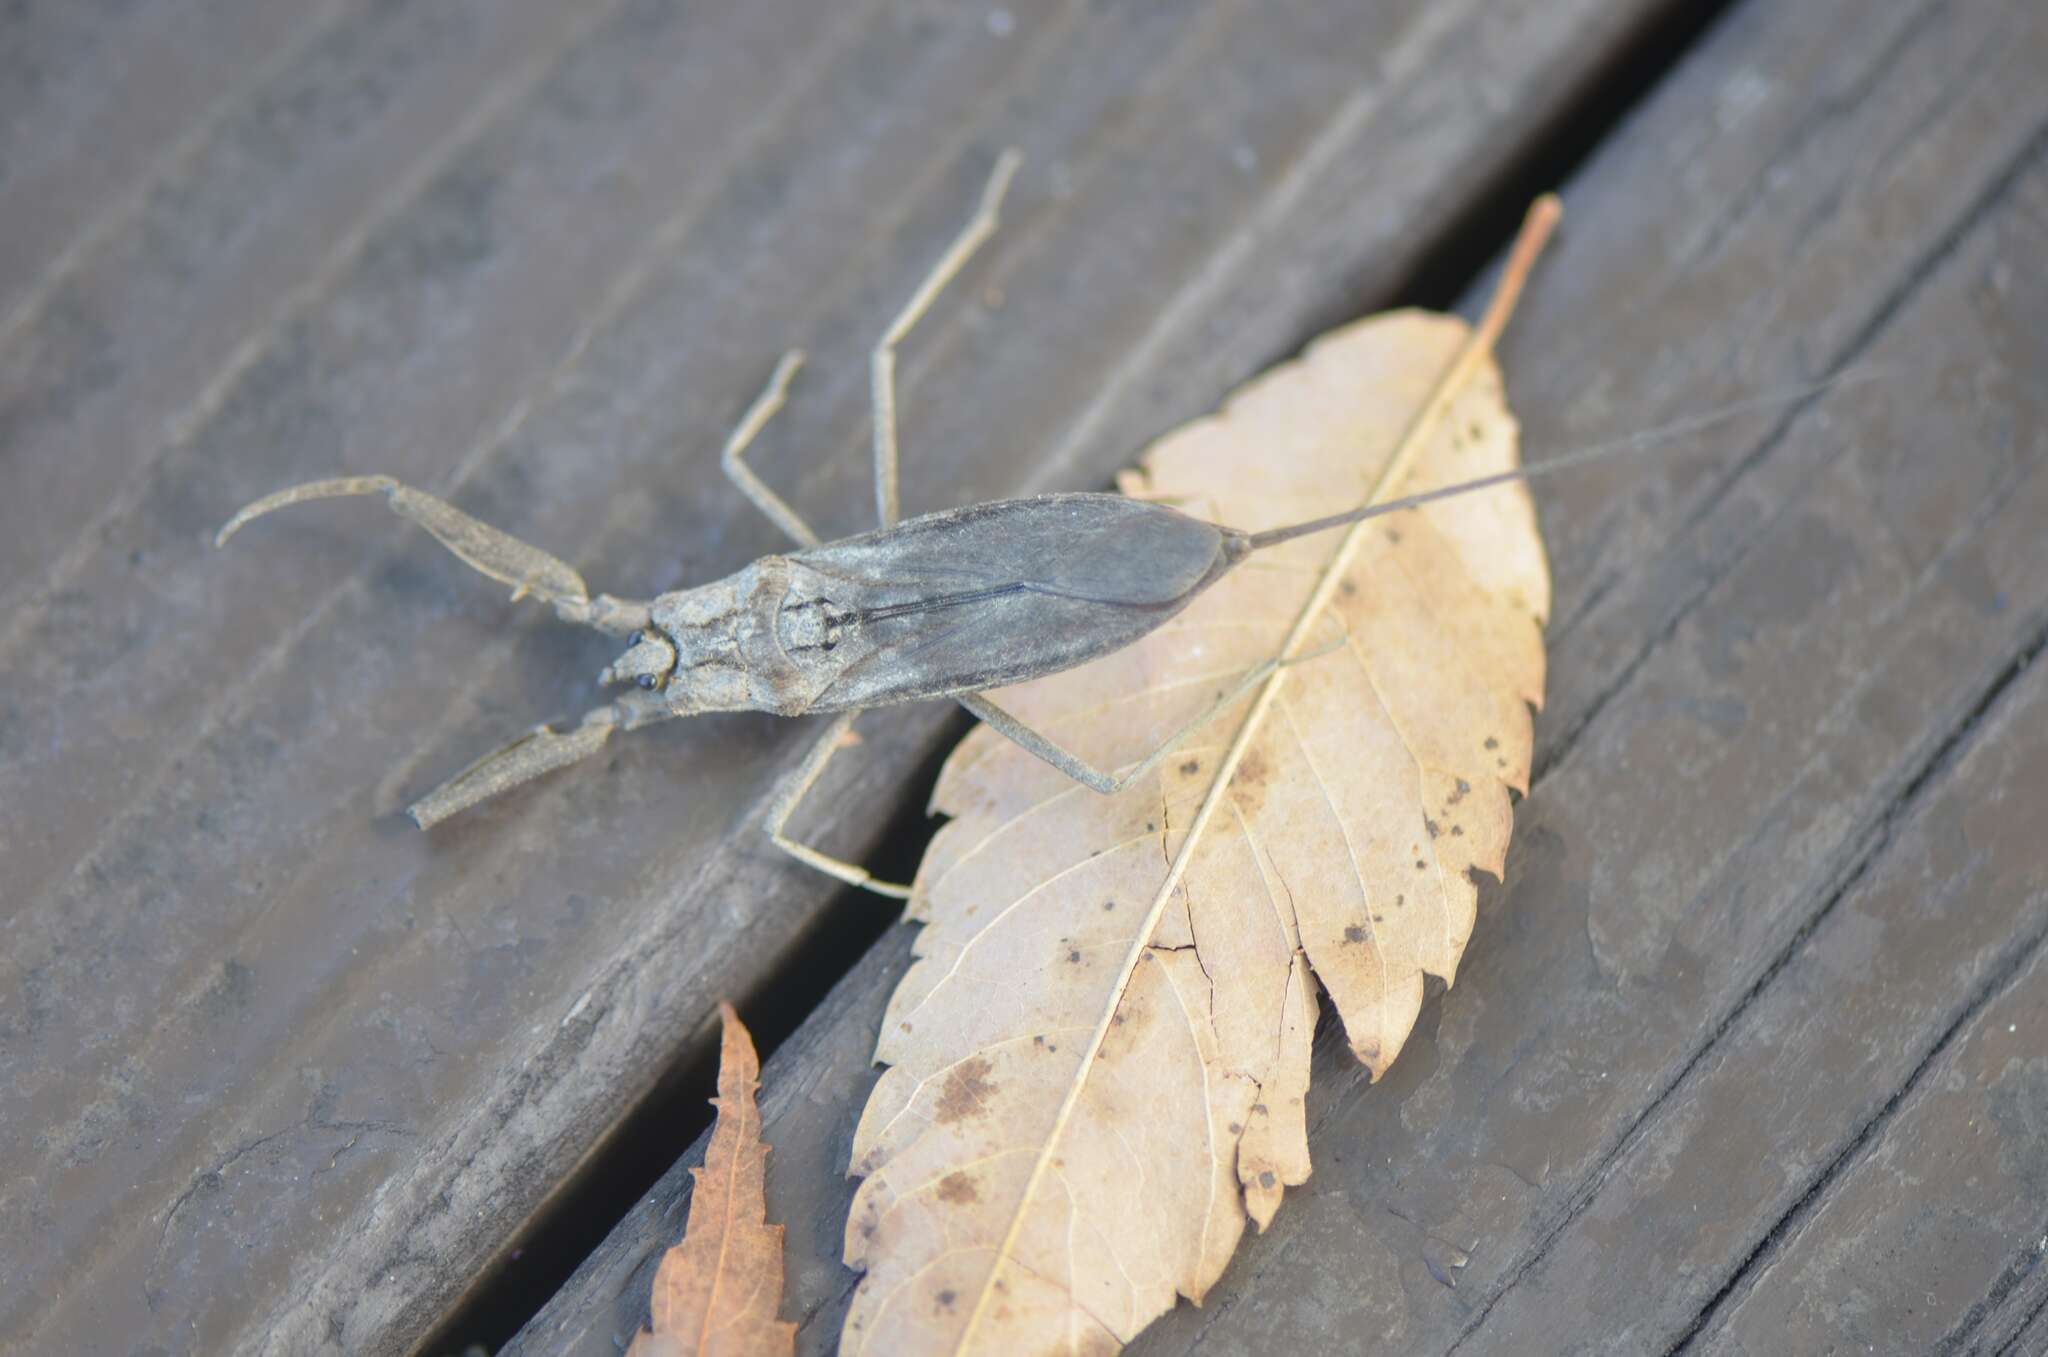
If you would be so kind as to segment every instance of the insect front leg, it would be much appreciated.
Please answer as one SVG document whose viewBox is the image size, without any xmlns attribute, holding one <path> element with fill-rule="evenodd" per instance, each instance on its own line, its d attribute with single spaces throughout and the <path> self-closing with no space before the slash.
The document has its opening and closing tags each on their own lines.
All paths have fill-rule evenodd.
<svg viewBox="0 0 2048 1357">
<path fill-rule="evenodd" d="M 514 786 L 598 752 L 616 729 L 631 729 L 673 715 L 659 697 L 635 691 L 587 713 L 576 727 L 561 733 L 546 725 L 538 726 L 471 765 L 410 806 L 407 813 L 422 830 Z"/>
<path fill-rule="evenodd" d="M 763 826 L 776 846 L 797 859 L 840 880 L 892 898 L 908 899 L 911 893 L 909 886 L 879 881 L 861 867 L 794 841 L 784 831 L 791 814 L 821 775 L 824 766 L 843 741 L 859 712 L 850 710 L 833 718 L 800 765 L 778 789 Z"/>
<path fill-rule="evenodd" d="M 469 515 L 433 495 L 409 487 L 386 475 L 368 475 L 310 482 L 273 493 L 242 508 L 216 533 L 215 546 L 222 546 L 249 521 L 289 505 L 318 498 L 384 494 L 394 511 L 423 527 L 459 558 L 482 574 L 513 587 L 513 600 L 530 594 L 552 605 L 563 620 L 592 626 L 609 634 L 624 635 L 649 625 L 651 604 L 602 594 L 592 597 L 581 575 L 562 560 Z"/>
<path fill-rule="evenodd" d="M 998 225 L 998 209 L 1010 181 L 1021 162 L 1021 154 L 1013 148 L 1001 153 L 988 181 L 977 212 L 920 285 L 871 352 L 871 392 L 876 500 L 880 527 L 892 527 L 899 521 L 898 448 L 894 378 L 896 345 L 904 339 L 936 298 Z"/>
</svg>

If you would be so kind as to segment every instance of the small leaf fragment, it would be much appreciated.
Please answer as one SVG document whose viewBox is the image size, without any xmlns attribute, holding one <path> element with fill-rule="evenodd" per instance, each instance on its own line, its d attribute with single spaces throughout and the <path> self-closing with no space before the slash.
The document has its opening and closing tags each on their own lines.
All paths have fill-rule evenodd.
<svg viewBox="0 0 2048 1357">
<path fill-rule="evenodd" d="M 627 1357 L 783 1357 L 794 1352 L 796 1324 L 775 1318 L 783 1291 L 783 1225 L 766 1223 L 765 1170 L 768 1147 L 761 1141 L 757 1100 L 759 1063 L 751 1038 L 730 1004 L 721 1003 L 722 1039 L 716 1121 L 703 1166 L 691 1170 L 695 1182 L 684 1237 L 664 1254 L 655 1276 L 650 1307 L 653 1329 L 636 1334 Z"/>
</svg>

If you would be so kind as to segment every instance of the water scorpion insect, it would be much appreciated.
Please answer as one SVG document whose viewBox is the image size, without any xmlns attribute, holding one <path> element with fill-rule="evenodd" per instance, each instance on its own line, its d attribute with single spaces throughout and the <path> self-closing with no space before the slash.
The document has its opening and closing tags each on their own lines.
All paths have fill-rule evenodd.
<svg viewBox="0 0 2048 1357">
<path fill-rule="evenodd" d="M 1278 658 L 1254 669 L 1145 759 L 1119 776 L 1094 768 L 987 700 L 985 690 L 1061 671 L 1128 645 L 1169 620 L 1248 555 L 1273 544 L 1624 450 L 1638 439 L 1293 526 L 1250 534 L 1198 520 L 1166 506 L 1103 493 L 1068 493 L 990 502 L 899 521 L 893 350 L 996 226 L 999 204 L 1020 160 L 1013 150 L 999 158 L 976 212 L 870 353 L 878 530 L 827 544 L 744 464 L 743 452 L 781 405 L 802 354 L 788 352 L 724 445 L 722 469 L 749 500 L 800 544 L 792 553 L 765 556 L 725 579 L 641 601 L 594 595 L 569 564 L 388 476 L 363 476 L 312 482 L 278 492 L 243 507 L 217 534 L 218 545 L 255 517 L 306 499 L 379 493 L 477 571 L 551 604 L 561 619 L 627 638 L 627 647 L 599 676 L 629 689 L 564 732 L 539 726 L 439 786 L 408 809 L 422 829 L 497 793 L 598 751 L 614 731 L 706 712 L 757 710 L 785 716 L 836 713 L 773 799 L 763 826 L 775 845 L 845 882 L 901 898 L 909 891 L 789 838 L 785 825 L 862 709 L 925 699 L 954 700 L 1006 736 L 1097 792 L 1114 793 L 1154 768 L 1184 738 L 1274 672 Z M 1508 300 L 1549 225 L 1526 234 L 1501 293 Z"/>
</svg>

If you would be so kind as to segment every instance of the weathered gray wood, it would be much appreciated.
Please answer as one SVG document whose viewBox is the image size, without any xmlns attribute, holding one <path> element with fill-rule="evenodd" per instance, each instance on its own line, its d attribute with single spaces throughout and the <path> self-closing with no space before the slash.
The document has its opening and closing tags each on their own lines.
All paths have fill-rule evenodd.
<svg viewBox="0 0 2048 1357">
<path fill-rule="evenodd" d="M 1997 1357 L 2029 1357 L 2034 1353 L 2048 1351 L 2048 1281 L 2044 1281 L 2042 1269 L 2037 1266 L 2020 1282 L 2025 1291 L 2013 1291 L 2011 1304 L 2018 1310 L 2001 1329 L 2010 1331 L 2010 1337 L 1999 1335 L 2003 1344 L 1997 1347 L 1985 1346 L 1982 1351 L 1997 1353 Z"/>
<path fill-rule="evenodd" d="M 461 0 L 448 5 L 299 11 L 310 21 L 255 71 L 196 72 L 176 86 L 189 99 L 212 78 L 232 91 L 107 198 L 84 223 L 66 225 L 59 250 L 37 259 L 42 207 L 61 212 L 70 194 L 38 192 L 44 178 L 78 191 L 102 159 L 96 137 L 137 116 L 107 90 L 129 88 L 119 69 L 88 68 L 105 82 L 92 93 L 104 115 L 74 139 L 91 140 L 37 174 L 28 162 L 19 193 L 0 200 L 0 226 L 25 252 L 0 303 L 0 424 L 14 484 L 35 489 L 0 501 L 0 599 L 9 615 L 35 609 L 52 581 L 71 581 L 102 538 L 147 512 L 148 472 L 167 451 L 188 456 L 252 367 L 274 357 L 289 328 L 356 266 L 384 229 L 502 113 L 526 95 L 592 17 L 590 8 L 535 0 Z M 213 6 L 177 5 L 203 29 L 237 21 L 238 2 Z M 141 33 L 127 61 L 152 77 L 170 52 Z M 155 80 L 138 79 L 134 98 L 147 110 Z M 240 30 L 255 36 L 276 23 L 242 20 Z M 128 146 L 117 142 L 105 157 L 119 165 Z"/>
<path fill-rule="evenodd" d="M 63 0 L 27 0 L 0 17 L 0 258 L 0 335 L 22 328 L 51 286 L 144 203 L 154 174 L 174 169 L 183 153 L 203 142 L 213 117 L 234 103 L 222 91 L 262 81 L 273 63 L 287 61 L 347 11 L 349 0 L 282 6 L 263 0 L 224 0 L 207 6 L 84 4 Z"/>
<path fill-rule="evenodd" d="M 1814 1306 L 1804 1347 L 1721 1300 L 1764 1294 L 1791 1251 L 1823 1248 L 1836 1286 L 1870 1267 L 1867 1321 L 1877 1332 L 1923 1298 L 1866 1258 L 1889 1211 L 1961 1211 L 1995 1188 L 1913 1135 L 1910 1117 L 2042 950 L 2048 895 L 2034 812 L 2048 787 L 2038 719 L 2048 615 L 2047 285 L 2039 271 L 2048 92 L 2023 75 L 2048 56 L 2048 17 L 2024 2 L 1868 6 L 1823 0 L 1800 6 L 1748 4 L 1726 19 L 1569 188 L 1567 235 L 1540 273 L 1503 353 L 1532 458 L 1861 362 L 1888 376 L 1713 440 L 1712 451 L 1653 466 L 1614 467 L 1538 488 L 1558 579 L 1551 699 L 1505 889 L 1489 892 L 1457 988 L 1429 1006 L 1409 1051 L 1375 1088 L 1325 1039 L 1310 1104 L 1316 1173 L 1198 1310 L 1184 1305 L 1139 1339 L 1134 1352 L 1708 1350 L 1819 1351 L 1829 1301 L 1790 1278 L 1778 1293 Z M 900 936 L 873 954 L 764 1071 L 771 1216 L 789 1223 L 790 1302 L 807 1352 L 831 1351 L 854 1275 L 835 1265 L 850 1187 L 837 1178 L 870 1076 L 854 1061 L 908 955 Z M 602 1353 L 641 1320 L 651 1259 L 681 1219 L 683 1179 L 672 1173 L 538 1319 L 514 1351 Z M 2015 1205 L 1994 1262 L 1960 1269 L 1911 1332 L 2010 1334 L 2034 1319 L 2042 1260 Z M 1873 1141 L 1950 1166 L 1905 1205 L 1860 1181 Z M 1818 1237 L 1819 1213 L 1851 1188 L 1872 1194 L 1863 1223 Z M 1980 1131 L 1992 1156 L 2034 1154 L 2024 1122 Z"/>
<path fill-rule="evenodd" d="M 2015 978 L 2000 977 L 1984 1004 L 1915 1075 L 1905 1097 L 1885 1114 L 1817 1205 L 1794 1218 L 1751 1272 L 1755 1278 L 1700 1335 L 1701 1350 L 1750 1353 L 1888 1350 L 1923 1352 L 2001 1352 L 2048 1299 L 2048 956 L 2037 944 Z M 1947 854 L 1961 848 L 1993 858 L 1968 872 L 1973 896 L 2045 897 L 2037 823 L 2023 808 L 2048 786 L 2048 683 L 2037 665 L 2025 692 L 1985 731 L 1966 764 L 1911 831 L 1874 889 L 1861 893 L 1872 903 L 1909 905 L 1943 893 Z M 1831 926 L 1862 929 L 1866 916 Z"/>
<path fill-rule="evenodd" d="M 0 1234 L 9 1245 L 0 1344 L 207 1351 L 401 1351 L 441 1316 L 660 1074 L 703 1046 L 714 998 L 760 991 L 836 893 L 757 842 L 760 804 L 805 728 L 740 717 L 641 734 L 608 757 L 421 837 L 395 814 L 408 798 L 526 723 L 586 706 L 603 648 L 503 602 L 419 537 L 360 505 L 302 511 L 211 553 L 206 539 L 233 506 L 287 482 L 344 471 L 390 471 L 572 558 L 598 586 L 637 592 L 727 571 L 776 542 L 712 469 L 715 444 L 785 344 L 814 359 L 754 464 L 828 533 L 866 525 L 864 349 L 965 214 L 997 147 L 1017 140 L 1030 156 L 1000 236 L 905 354 L 907 507 L 915 511 L 1023 489 L 1098 484 L 1135 444 L 1281 353 L 1335 306 L 1377 302 L 1637 27 L 1684 7 L 1672 0 L 1236 5 L 951 7 L 522 2 L 326 9 L 135 163 L 159 164 L 141 205 L 55 274 L 47 243 L 30 252 L 48 300 L 11 342 L 0 430 L 15 492 L 0 504 L 0 809 L 9 871 L 7 965 L 0 969 Z M 873 722 L 798 832 L 858 858 L 946 714 L 926 709 Z"/>
</svg>

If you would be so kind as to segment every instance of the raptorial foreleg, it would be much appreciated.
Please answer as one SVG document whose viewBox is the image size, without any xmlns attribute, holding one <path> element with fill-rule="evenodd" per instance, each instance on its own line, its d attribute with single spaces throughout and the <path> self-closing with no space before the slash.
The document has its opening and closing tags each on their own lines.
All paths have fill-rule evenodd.
<svg viewBox="0 0 2048 1357">
<path fill-rule="evenodd" d="M 561 733 L 546 725 L 537 726 L 506 745 L 490 753 L 446 781 L 408 808 L 408 815 L 424 830 L 455 814 L 519 784 L 589 756 L 604 746 L 615 729 L 632 729 L 671 715 L 659 698 L 634 691 L 587 713 L 576 727 Z"/>
<path fill-rule="evenodd" d="M 580 574 L 560 558 L 478 520 L 441 499 L 381 474 L 313 481 L 269 494 L 238 511 L 216 534 L 215 545 L 222 546 L 249 521 L 289 505 L 320 498 L 384 494 L 394 511 L 425 528 L 455 555 L 480 573 L 511 586 L 514 600 L 530 594 L 552 605 L 563 620 L 592 626 L 609 634 L 626 635 L 649 624 L 650 603 L 601 594 L 593 597 Z"/>
</svg>

